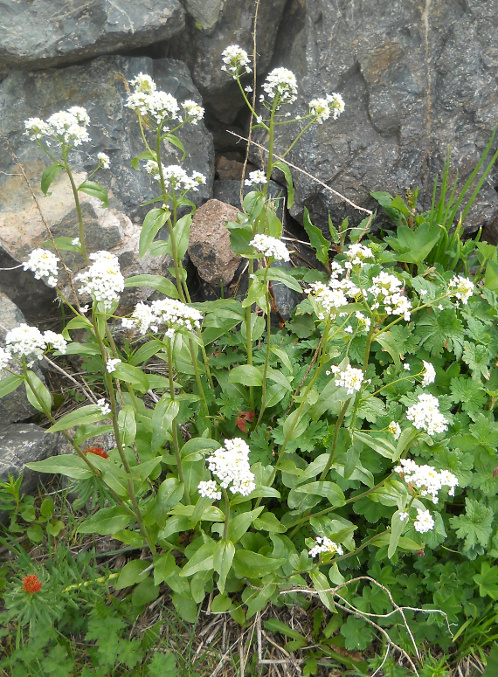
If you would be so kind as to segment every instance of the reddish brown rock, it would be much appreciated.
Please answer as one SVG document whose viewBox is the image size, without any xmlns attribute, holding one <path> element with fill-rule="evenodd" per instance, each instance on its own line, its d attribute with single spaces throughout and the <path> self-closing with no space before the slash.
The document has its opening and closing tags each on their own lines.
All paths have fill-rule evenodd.
<svg viewBox="0 0 498 677">
<path fill-rule="evenodd" d="M 238 210 L 234 207 L 213 199 L 205 203 L 194 215 L 191 229 L 188 253 L 202 280 L 218 288 L 221 282 L 226 286 L 233 278 L 240 262 L 239 257 L 232 252 L 230 245 L 229 232 L 226 228 L 226 223 L 237 219 Z"/>
</svg>

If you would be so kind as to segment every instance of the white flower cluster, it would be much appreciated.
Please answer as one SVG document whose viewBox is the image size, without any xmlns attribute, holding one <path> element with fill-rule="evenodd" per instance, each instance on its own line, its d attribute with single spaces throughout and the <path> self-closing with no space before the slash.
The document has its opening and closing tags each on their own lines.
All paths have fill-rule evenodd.
<svg viewBox="0 0 498 677">
<path fill-rule="evenodd" d="M 175 191 L 198 191 L 200 185 L 207 183 L 204 175 L 194 170 L 190 178 L 186 172 L 181 166 L 175 165 L 166 166 L 162 165 L 162 170 L 164 182 L 166 190 L 171 189 Z M 145 169 L 155 180 L 160 181 L 160 176 L 159 168 L 157 162 L 152 160 L 148 160 L 145 165 Z"/>
<path fill-rule="evenodd" d="M 279 67 L 271 71 L 267 77 L 263 85 L 263 89 L 267 95 L 269 99 L 277 99 L 278 104 L 282 104 L 293 103 L 297 97 L 297 83 L 295 75 L 289 70 L 283 67 Z"/>
<path fill-rule="evenodd" d="M 66 111 L 61 111 L 53 114 L 45 122 L 39 118 L 31 118 L 25 121 L 26 133 L 32 141 L 45 137 L 49 137 L 59 144 L 63 143 L 67 145 L 76 147 L 89 140 L 90 138 L 86 129 L 90 122 L 89 116 L 84 108 L 75 105 Z"/>
<path fill-rule="evenodd" d="M 448 427 L 448 420 L 439 412 L 439 401 L 435 396 L 428 394 L 422 394 L 418 396 L 418 403 L 408 408 L 406 416 L 408 420 L 412 421 L 414 427 L 418 429 L 422 429 L 432 436 L 435 433 L 441 433 L 446 431 Z"/>
<path fill-rule="evenodd" d="M 402 282 L 396 277 L 382 270 L 377 277 L 372 278 L 373 286 L 367 291 L 372 294 L 375 300 L 371 307 L 372 310 L 376 310 L 383 303 L 385 311 L 388 315 L 402 315 L 407 322 L 410 320 L 412 303 L 402 294 Z"/>
<path fill-rule="evenodd" d="M 112 373 L 116 371 L 116 365 L 122 362 L 119 358 L 112 359 L 114 358 L 108 358 L 106 362 L 106 370 L 108 373 Z"/>
<path fill-rule="evenodd" d="M 349 261 L 345 262 L 344 267 L 347 269 L 351 269 L 356 266 L 364 267 L 366 259 L 374 259 L 374 255 L 372 251 L 369 247 L 359 244 L 354 244 L 349 247 L 347 254 L 349 258 Z"/>
<path fill-rule="evenodd" d="M 313 99 L 309 104 L 309 110 L 311 115 L 316 116 L 316 121 L 321 124 L 331 117 L 335 120 L 341 115 L 345 108 L 345 104 L 340 94 L 336 93 L 331 94 L 327 94 L 326 97 Z"/>
<path fill-rule="evenodd" d="M 165 325 L 169 328 L 165 335 L 169 338 L 173 338 L 176 330 L 182 328 L 192 331 L 196 328 L 200 328 L 200 323 L 204 316 L 197 310 L 177 300 L 168 298 L 153 301 L 150 307 L 143 303 L 138 303 L 130 318 L 123 318 L 122 323 L 125 328 L 137 328 L 139 332 L 143 335 L 149 330 L 158 334 L 160 325 Z"/>
<path fill-rule="evenodd" d="M 359 327 L 362 327 L 368 332 L 370 328 L 371 324 L 371 319 L 367 317 L 362 313 L 360 311 L 356 311 L 355 316 L 357 318 Z"/>
<path fill-rule="evenodd" d="M 67 343 L 63 336 L 47 329 L 43 334 L 35 327 L 31 327 L 25 323 L 23 323 L 8 332 L 5 338 L 6 348 L 0 354 L 0 368 L 4 368 L 11 356 L 24 357 L 28 359 L 28 366 L 31 366 L 36 359 L 41 360 L 45 351 L 50 346 L 64 354 L 66 353 Z"/>
<path fill-rule="evenodd" d="M 248 243 L 258 251 L 268 257 L 272 257 L 277 260 L 290 261 L 290 256 L 285 244 L 276 238 L 262 234 L 258 234 Z"/>
<path fill-rule="evenodd" d="M 250 186 L 256 184 L 263 185 L 267 183 L 266 175 L 262 170 L 257 170 L 249 173 L 249 178 L 245 180 L 245 185 Z"/>
<path fill-rule="evenodd" d="M 201 497 L 208 498 L 212 500 L 221 500 L 222 496 L 222 492 L 220 491 L 217 483 L 213 479 L 208 481 L 203 481 L 199 482 L 198 487 L 198 492 Z"/>
<path fill-rule="evenodd" d="M 342 555 L 343 551 L 342 547 L 326 537 L 317 536 L 315 539 L 316 543 L 314 547 L 310 549 L 308 553 L 310 557 L 314 557 L 318 555 L 323 553 L 336 554 Z"/>
<path fill-rule="evenodd" d="M 46 283 L 51 287 L 57 287 L 58 267 L 58 257 L 53 253 L 44 249 L 39 248 L 31 251 L 27 262 L 23 263 L 23 268 L 25 271 L 29 270 L 33 272 L 35 276 L 35 279 L 47 278 Z"/>
<path fill-rule="evenodd" d="M 218 478 L 221 488 L 228 489 L 234 494 L 238 493 L 246 497 L 256 489 L 254 474 L 250 471 L 249 458 L 250 449 L 246 442 L 239 437 L 232 440 L 225 440 L 224 446 L 216 450 L 207 460 L 209 470 Z M 212 480 L 208 482 L 201 482 L 198 487 L 199 493 L 203 496 L 215 498 L 219 496 L 215 482 Z"/>
<path fill-rule="evenodd" d="M 124 290 L 125 282 L 120 270 L 119 259 L 113 254 L 106 251 L 100 251 L 89 255 L 90 259 L 94 261 L 87 272 L 79 274 L 76 279 L 83 281 L 83 286 L 79 289 L 79 293 L 84 294 L 89 294 L 95 302 L 104 302 L 104 307 L 109 308 L 114 301 L 119 301 L 119 294 Z"/>
<path fill-rule="evenodd" d="M 423 361 L 425 372 L 424 370 L 423 379 L 421 383 L 422 387 L 429 385 L 435 381 L 436 376 L 436 372 L 433 365 L 427 361 Z"/>
<path fill-rule="evenodd" d="M 434 520 L 429 510 L 425 510 L 417 509 L 417 517 L 414 523 L 414 527 L 417 532 L 421 533 L 425 533 L 432 530 L 434 527 Z"/>
<path fill-rule="evenodd" d="M 417 465 L 412 459 L 400 459 L 400 465 L 395 468 L 395 472 L 403 476 L 405 483 L 414 487 L 419 490 L 421 497 L 430 496 L 435 505 L 438 501 L 438 494 L 444 485 L 449 487 L 448 495 L 453 496 L 455 488 L 459 483 L 455 475 L 446 470 L 438 471 L 433 467 L 429 465 Z"/>
<path fill-rule="evenodd" d="M 100 151 L 97 155 L 99 162 L 102 166 L 105 169 L 109 169 L 110 165 L 110 160 L 109 156 L 105 153 Z"/>
<path fill-rule="evenodd" d="M 401 434 L 401 429 L 398 423 L 394 421 L 393 421 L 387 426 L 387 431 L 393 435 L 395 440 L 398 440 Z"/>
<path fill-rule="evenodd" d="M 347 394 L 351 395 L 360 390 L 364 379 L 362 370 L 357 368 L 352 368 L 349 364 L 342 372 L 338 366 L 332 365 L 330 371 L 325 372 L 329 375 L 331 373 L 336 374 L 335 379 L 336 386 L 346 388 Z"/>
<path fill-rule="evenodd" d="M 182 107 L 183 107 L 188 120 L 190 122 L 195 125 L 204 117 L 204 108 L 192 100 L 186 100 L 182 103 Z"/>
<path fill-rule="evenodd" d="M 245 74 L 253 72 L 249 66 L 250 60 L 246 51 L 237 45 L 229 45 L 222 53 L 222 58 L 223 64 L 221 70 L 231 74 L 234 79 Z"/>
<path fill-rule="evenodd" d="M 106 402 L 104 398 L 102 398 L 97 401 L 97 405 L 96 405 L 100 410 L 102 414 L 103 415 L 108 415 L 111 413 L 111 409 L 109 405 Z"/>
<path fill-rule="evenodd" d="M 180 120 L 181 117 L 179 113 L 180 109 L 177 99 L 170 94 L 162 91 L 158 91 L 154 80 L 148 75 L 141 73 L 129 82 L 134 88 L 134 92 L 129 96 L 125 105 L 138 114 L 142 116 L 147 116 L 154 119 L 158 125 L 167 120 Z M 185 114 L 185 121 L 195 124 L 204 117 L 204 109 L 194 101 L 190 100 L 185 100 L 182 104 Z M 167 127 L 163 128 L 167 131 Z"/>
<path fill-rule="evenodd" d="M 451 295 L 462 301 L 463 305 L 467 304 L 468 300 L 473 293 L 476 286 L 471 281 L 464 277 L 456 275 L 450 280 L 448 287 Z"/>
</svg>

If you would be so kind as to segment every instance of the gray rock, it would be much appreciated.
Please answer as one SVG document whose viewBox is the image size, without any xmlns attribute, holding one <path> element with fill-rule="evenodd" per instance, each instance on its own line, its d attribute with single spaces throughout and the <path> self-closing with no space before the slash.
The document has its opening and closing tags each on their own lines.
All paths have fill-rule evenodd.
<svg viewBox="0 0 498 677">
<path fill-rule="evenodd" d="M 117 3 L 107 0 L 49 0 L 0 0 L 0 63 L 22 69 L 46 68 L 83 60 L 100 55 L 145 46 L 158 41 L 167 40 L 184 27 L 184 12 L 178 0 L 145 0 L 139 3 L 134 0 L 121 0 Z"/>
<path fill-rule="evenodd" d="M 221 54 L 226 47 L 237 43 L 252 55 L 252 36 L 255 7 L 254 0 L 183 0 L 188 14 L 185 30 L 173 38 L 165 48 L 167 54 L 183 60 L 189 66 L 194 83 L 198 87 L 206 102 L 222 122 L 231 123 L 244 104 L 238 88 L 231 77 L 221 70 Z M 271 60 L 278 28 L 282 15 L 286 0 L 273 0 L 260 3 L 257 25 L 258 73 L 265 73 Z"/>
<path fill-rule="evenodd" d="M 289 155 L 289 159 L 363 207 L 376 208 L 369 191 L 386 191 L 404 196 L 406 189 L 421 186 L 420 207 L 429 208 L 435 174 L 441 175 L 448 144 L 451 149 L 452 176 L 459 171 L 459 186 L 463 184 L 477 163 L 497 123 L 498 93 L 498 0 L 455 2 L 443 0 L 364 0 L 360 3 L 323 0 L 294 0 L 287 8 L 281 27 L 273 64 L 291 69 L 297 76 L 300 97 L 292 109 L 294 113 L 304 114 L 311 99 L 333 92 L 341 92 L 347 108 L 337 121 L 328 121 L 309 130 Z M 312 220 L 327 233 L 327 212 L 336 224 L 349 214 L 355 224 L 364 217 L 304 175 L 294 171 L 296 202 L 291 214 L 301 220 L 304 205 L 308 207 Z M 498 224 L 498 196 L 494 187 L 498 182 L 498 171 L 494 171 L 483 187 L 474 209 L 469 213 L 466 226 L 474 228 L 482 224 Z M 277 152 L 285 150 L 295 135 L 290 126 L 283 126 L 278 133 Z"/>
<path fill-rule="evenodd" d="M 25 261 L 29 251 L 47 241 L 47 232 L 40 215 L 40 210 L 55 236 L 78 236 L 77 217 L 69 181 L 61 172 L 51 186 L 52 197 L 45 197 L 38 188 L 41 175 L 49 160 L 40 148 L 23 134 L 24 121 L 30 117 L 47 117 L 52 113 L 76 104 L 87 108 L 92 122 L 89 130 L 91 141 L 73 153 L 70 159 L 77 183 L 83 181 L 96 165 L 96 152 L 105 151 L 111 159 L 111 170 L 100 170 L 95 177 L 109 191 L 109 209 L 102 209 L 99 199 L 80 193 L 89 251 L 107 249 L 118 255 L 124 276 L 145 273 L 164 274 L 171 263 L 167 257 L 146 257 L 138 259 L 138 242 L 143 218 L 150 207 L 139 206 L 157 195 L 157 185 L 144 171 L 136 172 L 129 161 L 144 150 L 137 121 L 133 112 L 124 106 L 127 96 L 127 82 L 140 72 L 148 73 L 155 79 L 158 87 L 176 96 L 180 102 L 188 98 L 201 101 L 184 64 L 167 59 L 134 58 L 114 56 L 100 58 L 82 65 L 32 72 L 13 71 L 0 85 L 0 110 L 3 131 L 19 158 L 38 200 L 36 205 L 15 163 L 8 153 L 0 154 L 0 247 L 16 261 Z M 192 197 L 198 205 L 210 197 L 214 168 L 214 154 L 211 137 L 202 122 L 184 129 L 178 133 L 186 148 L 187 157 L 183 165 L 188 170 L 196 170 L 206 175 L 207 181 Z M 163 164 L 180 164 L 182 152 L 165 141 L 163 148 Z M 150 289 L 141 288 L 127 292 L 122 302 L 130 304 L 145 298 L 151 293 Z M 82 258 L 70 252 L 63 256 L 75 273 L 83 264 Z"/>
<path fill-rule="evenodd" d="M 36 488 L 40 474 L 24 467 L 26 463 L 38 461 L 58 454 L 59 434 L 47 434 L 45 430 L 34 424 L 13 424 L 0 429 L 0 480 L 6 481 L 9 473 L 17 478 L 23 470 L 23 478 L 21 489 L 22 493 L 29 493 Z"/>
<path fill-rule="evenodd" d="M 0 427 L 13 423 L 27 419 L 38 412 L 28 401 L 23 383 L 17 389 L 0 399 Z M 26 321 L 22 313 L 12 301 L 4 294 L 0 292 L 0 346 L 4 346 L 5 337 L 10 330 L 18 326 Z M 0 369 L 0 381 L 9 376 L 11 372 L 18 374 L 22 374 L 22 368 L 13 361 L 9 365 L 9 371 Z M 31 367 L 39 377 L 44 381 L 39 365 L 36 363 Z"/>
</svg>

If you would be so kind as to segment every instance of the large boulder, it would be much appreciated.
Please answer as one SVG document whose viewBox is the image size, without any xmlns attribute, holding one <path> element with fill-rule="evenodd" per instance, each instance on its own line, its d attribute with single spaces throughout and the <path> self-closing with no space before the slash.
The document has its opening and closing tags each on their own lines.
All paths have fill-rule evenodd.
<svg viewBox="0 0 498 677">
<path fill-rule="evenodd" d="M 207 103 L 218 119 L 225 123 L 231 123 L 244 104 L 238 87 L 231 77 L 221 70 L 222 63 L 221 54 L 228 45 L 238 44 L 251 54 L 253 50 L 252 34 L 254 25 L 255 5 L 254 0 L 183 0 L 187 14 L 185 30 L 175 36 L 165 47 L 166 53 L 181 59 L 189 66 L 193 80 Z M 259 6 L 257 25 L 258 73 L 263 74 L 267 71 L 272 58 L 276 38 L 286 0 L 271 0 L 271 2 L 261 2 Z"/>
<path fill-rule="evenodd" d="M 310 99 L 340 91 L 347 107 L 340 119 L 311 127 L 287 158 L 363 207 L 373 208 L 377 205 L 369 196 L 370 191 L 384 191 L 404 195 L 407 188 L 421 187 L 419 205 L 429 209 L 435 175 L 441 176 L 448 145 L 451 150 L 451 178 L 459 173 L 459 187 L 463 185 L 480 158 L 498 121 L 498 54 L 496 37 L 498 29 L 498 0 L 457 2 L 442 0 L 364 0 L 360 3 L 323 0 L 294 0 L 287 7 L 273 64 L 294 70 L 299 86 L 299 96 L 292 112 L 305 115 Z M 356 224 L 363 216 L 305 175 L 294 172 L 296 202 L 291 213 L 301 220 L 304 205 L 309 208 L 312 220 L 326 231 L 328 211 L 336 223 L 349 214 Z M 497 170 L 483 186 L 474 209 L 468 214 L 467 227 L 485 224 L 498 226 Z M 276 152 L 286 150 L 293 138 L 295 127 L 290 125 L 279 128 Z"/>
<path fill-rule="evenodd" d="M 0 63 L 24 69 L 46 68 L 83 60 L 100 55 L 145 46 L 161 40 L 167 40 L 184 27 L 184 11 L 178 0 L 144 0 L 138 4 L 135 0 L 122 0 L 118 3 L 107 0 L 25 0 L 0 0 L 0 15 L 2 19 L 0 35 Z"/>
<path fill-rule="evenodd" d="M 38 412 L 28 401 L 24 385 L 20 385 L 17 389 L 0 399 L 0 428 L 16 422 L 28 419 Z M 25 317 L 16 305 L 4 294 L 0 292 L 0 347 L 4 347 L 5 343 L 5 337 L 10 330 L 26 322 Z M 9 364 L 9 371 L 0 369 L 0 382 L 12 373 L 18 374 L 22 374 L 22 368 L 13 359 Z M 37 363 L 35 363 L 32 368 L 38 376 L 43 380 L 43 376 Z"/>
<path fill-rule="evenodd" d="M 157 185 L 145 171 L 134 171 L 129 161 L 144 150 L 135 114 L 125 106 L 127 95 L 128 81 L 141 72 L 151 74 L 159 88 L 173 94 L 180 102 L 188 98 L 201 102 L 184 63 L 167 59 L 134 58 L 114 56 L 98 58 L 91 62 L 62 69 L 30 72 L 12 71 L 0 85 L 0 112 L 3 132 L 17 155 L 37 198 L 35 203 L 10 153 L 0 153 L 0 247 L 16 261 L 26 260 L 28 252 L 48 239 L 44 220 L 54 235 L 76 237 L 78 233 L 77 216 L 67 175 L 61 172 L 50 187 L 51 197 L 44 197 L 39 188 L 41 175 L 49 160 L 37 144 L 24 135 L 24 120 L 33 117 L 45 118 L 57 111 L 75 105 L 86 107 L 91 118 L 90 141 L 71 154 L 70 162 L 74 168 L 76 182 L 82 182 L 96 166 L 96 154 L 101 151 L 110 156 L 110 170 L 99 170 L 94 178 L 109 190 L 109 209 L 103 209 L 97 198 L 80 193 L 89 251 L 107 249 L 119 256 L 122 269 L 126 276 L 144 273 L 164 274 L 172 262 L 166 257 L 138 259 L 138 243 L 143 217 L 150 207 L 139 206 L 157 195 Z M 192 193 L 192 198 L 198 205 L 210 197 L 214 172 L 214 154 L 211 136 L 202 122 L 179 131 L 187 152 L 184 168 L 204 173 L 207 180 L 197 193 Z M 169 143 L 163 142 L 163 164 L 180 164 L 181 152 Z M 76 271 L 84 264 L 80 256 L 69 253 L 64 255 L 72 270 Z M 128 293 L 128 300 L 134 302 L 152 291 L 141 288 L 140 295 Z"/>
</svg>

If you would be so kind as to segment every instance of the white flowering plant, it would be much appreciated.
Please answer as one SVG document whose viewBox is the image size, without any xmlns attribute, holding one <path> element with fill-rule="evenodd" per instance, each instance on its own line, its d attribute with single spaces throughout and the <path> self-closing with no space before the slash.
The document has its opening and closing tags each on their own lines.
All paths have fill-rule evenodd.
<svg viewBox="0 0 498 677">
<path fill-rule="evenodd" d="M 284 68 L 276 68 L 264 84 L 258 125 L 269 130 L 268 166 L 250 175 L 250 188 L 237 221 L 228 225 L 233 249 L 247 260 L 249 286 L 245 296 L 193 304 L 182 262 L 188 243 L 191 214 L 177 218 L 178 207 L 195 208 L 186 195 L 204 182 L 201 174 L 162 164 L 163 141 L 180 143 L 173 133 L 181 126 L 201 122 L 202 108 L 192 100 L 180 104 L 144 73 L 134 78 L 127 105 L 134 112 L 146 150 L 131 163 L 157 180 L 159 208 L 152 208 L 143 222 L 138 254 L 168 253 L 173 261 L 170 278 L 148 275 L 126 279 L 113 252 L 88 252 L 76 185 L 73 189 L 81 225 L 79 238 L 70 244 L 88 267 L 72 279 L 73 299 L 58 282 L 58 257 L 42 250 L 33 251 L 24 267 L 53 287 L 73 316 L 60 335 L 23 325 L 10 332 L 0 350 L 0 368 L 8 374 L 0 383 L 1 397 L 24 383 L 31 401 L 74 448 L 74 453 L 29 464 L 32 469 L 69 476 L 90 512 L 79 525 L 79 533 L 108 535 L 128 546 L 148 551 L 148 560 L 129 561 L 116 579 L 114 587 L 147 586 L 148 599 L 157 598 L 165 585 L 181 617 L 194 622 L 198 605 L 208 598 L 212 613 L 227 612 L 243 623 L 271 602 L 306 604 L 304 593 L 311 589 L 331 612 L 339 602 L 333 590 L 351 585 L 349 606 L 378 614 L 391 607 L 388 595 L 371 602 L 372 586 L 357 578 L 357 569 L 374 579 L 397 564 L 403 603 L 413 608 L 409 577 L 425 558 L 436 563 L 441 544 L 453 555 L 453 573 L 470 568 L 489 551 L 498 555 L 498 535 L 494 523 L 498 428 L 493 412 L 498 390 L 498 372 L 491 359 L 497 346 L 498 297 L 485 278 L 418 262 L 412 270 L 390 245 L 373 237 L 360 242 L 364 227 L 354 229 L 350 243 L 329 224 L 330 243 L 304 212 L 305 224 L 322 269 L 295 266 L 268 188 L 273 168 L 284 170 L 291 200 L 291 172 L 282 160 L 274 161 L 274 133 L 283 106 L 297 105 L 297 80 Z M 101 380 L 98 392 L 88 392 L 89 402 L 60 418 L 53 409 L 49 390 L 30 367 L 49 351 L 93 357 Z M 55 166 L 72 176 L 67 153 L 84 138 L 89 123 L 83 115 L 65 132 L 32 120 L 25 126 L 38 144 L 56 135 L 63 153 Z M 335 93 L 313 101 L 292 145 L 314 124 L 332 124 L 345 106 Z M 248 54 L 234 44 L 223 56 L 226 71 L 236 80 L 253 114 L 240 78 L 250 73 Z M 409 634 L 393 620 L 393 634 L 404 647 L 428 639 L 427 627 L 443 621 L 419 622 L 412 614 Z M 285 285 L 301 297 L 290 321 L 279 316 L 273 285 Z M 160 297 L 123 308 L 121 293 L 133 285 L 154 287 Z M 364 649 L 373 635 L 365 623 L 363 638 L 353 638 L 349 621 L 343 623 L 347 649 Z M 425 596 L 420 602 L 454 613 L 438 592 L 423 583 Z M 106 451 L 88 445 L 104 431 L 112 434 L 114 446 Z M 80 329 L 87 331 L 85 343 L 71 340 Z M 164 226 L 169 239 L 154 239 Z M 98 157 L 99 168 L 106 167 L 107 158 Z M 22 373 L 11 370 L 17 360 Z"/>
</svg>

